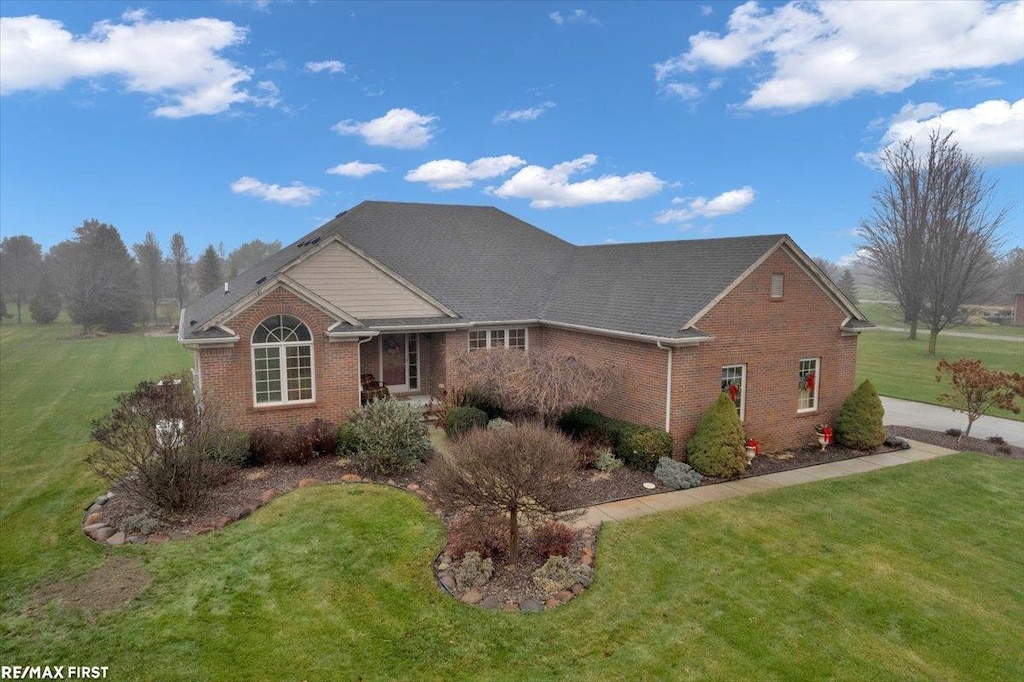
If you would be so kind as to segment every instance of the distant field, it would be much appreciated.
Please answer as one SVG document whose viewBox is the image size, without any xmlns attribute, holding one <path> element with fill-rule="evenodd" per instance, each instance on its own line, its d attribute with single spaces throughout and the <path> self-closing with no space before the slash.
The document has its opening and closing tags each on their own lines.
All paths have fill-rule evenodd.
<svg viewBox="0 0 1024 682">
<path fill-rule="evenodd" d="M 858 308 L 867 315 L 868 319 L 877 326 L 890 327 L 906 327 L 899 309 L 895 303 L 876 303 L 860 303 Z M 998 325 L 964 325 L 948 329 L 948 331 L 965 332 L 988 335 L 1024 338 L 1024 327 L 1018 327 Z M 918 333 L 927 336 L 927 329 L 920 329 Z M 940 345 L 944 337 L 941 333 L 939 339 Z"/>
<path fill-rule="evenodd" d="M 954 360 L 964 357 L 980 359 L 989 368 L 1012 372 L 1024 372 L 1024 344 L 1013 340 L 990 339 L 976 339 L 939 335 L 936 356 L 926 356 L 927 334 L 920 334 L 917 341 L 909 341 L 903 332 L 869 331 L 861 334 L 858 345 L 857 383 L 869 378 L 882 395 L 934 404 L 938 404 L 938 395 L 946 390 L 948 384 L 935 382 L 935 369 L 940 358 Z M 1013 414 L 1004 410 L 996 410 L 993 415 L 1024 421 L 1024 416 Z"/>
</svg>

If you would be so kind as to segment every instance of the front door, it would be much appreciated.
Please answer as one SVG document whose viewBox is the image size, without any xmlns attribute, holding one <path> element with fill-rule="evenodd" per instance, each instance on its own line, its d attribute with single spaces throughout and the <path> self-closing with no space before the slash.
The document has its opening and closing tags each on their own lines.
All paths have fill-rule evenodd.
<svg viewBox="0 0 1024 682">
<path fill-rule="evenodd" d="M 391 390 L 408 390 L 407 377 L 407 334 L 380 334 L 381 351 L 380 355 L 381 361 L 381 379 Z"/>
</svg>

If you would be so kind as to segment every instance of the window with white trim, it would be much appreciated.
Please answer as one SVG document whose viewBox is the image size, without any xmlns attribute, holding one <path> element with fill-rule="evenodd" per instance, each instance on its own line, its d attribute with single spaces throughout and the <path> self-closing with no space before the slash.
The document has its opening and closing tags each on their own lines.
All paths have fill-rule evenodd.
<svg viewBox="0 0 1024 682">
<path fill-rule="evenodd" d="M 820 389 L 819 358 L 800 359 L 799 365 L 798 398 L 798 412 L 811 411 L 816 410 L 818 405 L 818 397 Z"/>
<path fill-rule="evenodd" d="M 782 298 L 784 290 L 784 274 L 780 273 L 772 274 L 771 282 L 770 295 L 771 298 Z"/>
<path fill-rule="evenodd" d="M 527 328 L 509 328 L 507 329 L 473 330 L 469 331 L 469 350 L 477 350 L 487 348 L 503 348 L 527 350 Z"/>
<path fill-rule="evenodd" d="M 255 404 L 261 405 L 285 404 L 295 402 L 306 402 L 314 400 L 313 359 L 312 338 L 308 327 L 297 318 L 287 315 L 274 315 L 263 321 L 255 330 L 252 337 L 252 360 Z"/>
<path fill-rule="evenodd" d="M 745 378 L 746 364 L 737 365 L 723 366 L 721 370 L 721 379 L 720 384 L 722 393 L 727 393 L 737 410 L 740 420 L 743 421 L 745 417 Z"/>
</svg>

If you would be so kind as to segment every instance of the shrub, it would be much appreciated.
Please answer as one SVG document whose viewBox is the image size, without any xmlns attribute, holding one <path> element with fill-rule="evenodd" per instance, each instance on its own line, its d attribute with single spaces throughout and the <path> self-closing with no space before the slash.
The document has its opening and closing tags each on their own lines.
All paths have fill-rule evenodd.
<svg viewBox="0 0 1024 682">
<path fill-rule="evenodd" d="M 499 417 L 490 419 L 487 424 L 487 428 L 493 430 L 499 430 L 511 427 L 514 424 L 504 419 Z"/>
<path fill-rule="evenodd" d="M 228 429 L 216 429 L 207 434 L 203 440 L 203 449 L 206 456 L 211 461 L 235 466 L 239 466 L 245 463 L 249 455 L 249 435 L 243 431 Z"/>
<path fill-rule="evenodd" d="M 336 437 L 334 427 L 327 421 L 317 420 L 309 425 L 301 425 L 290 431 L 282 431 L 266 427 L 259 427 L 251 432 L 249 438 L 249 451 L 248 464 L 259 466 L 271 464 L 306 464 L 316 456 L 334 451 Z"/>
<path fill-rule="evenodd" d="M 147 506 L 170 512 L 186 510 L 200 503 L 218 479 L 212 475 L 219 466 L 207 458 L 206 443 L 210 435 L 222 428 L 210 400 L 201 410 L 189 377 L 166 376 L 161 382 L 143 381 L 131 392 L 118 396 L 115 408 L 108 416 L 94 422 L 91 437 L 102 446 L 86 460 L 94 473 L 111 484 L 128 499 L 143 507 Z"/>
<path fill-rule="evenodd" d="M 447 552 L 455 559 L 460 559 L 468 552 L 475 552 L 485 558 L 500 558 L 508 553 L 508 536 L 505 519 L 497 516 L 474 513 L 460 518 L 451 524 L 447 546 Z"/>
<path fill-rule="evenodd" d="M 610 449 L 605 448 L 598 451 L 594 467 L 600 471 L 605 473 L 609 473 L 623 466 L 623 462 L 615 457 Z"/>
<path fill-rule="evenodd" d="M 576 469 L 576 448 L 563 434 L 534 423 L 527 423 L 500 430 L 474 429 L 452 445 L 450 456 L 436 458 L 428 477 L 433 483 L 436 498 L 443 509 L 452 513 L 476 513 L 484 515 L 499 515 L 507 519 L 509 554 L 514 559 L 518 557 L 520 515 L 535 523 L 567 515 L 563 510 L 576 506 L 577 500 L 572 486 Z"/>
<path fill-rule="evenodd" d="M 744 471 L 746 464 L 744 432 L 734 404 L 729 398 L 728 394 L 723 392 L 719 395 L 702 417 L 693 436 L 687 446 L 689 464 L 700 473 L 707 476 L 726 477 L 738 475 Z"/>
<path fill-rule="evenodd" d="M 536 555 L 546 558 L 557 555 L 565 557 L 569 555 L 576 533 L 573 528 L 563 523 L 555 521 L 549 521 L 536 528 L 531 534 L 531 547 Z"/>
<path fill-rule="evenodd" d="M 1000 445 L 995 448 L 996 452 L 1005 455 L 1012 455 L 1012 450 L 1011 446 L 1003 444 L 1005 445 Z"/>
<path fill-rule="evenodd" d="M 949 428 L 951 429 L 946 429 L 944 433 L 949 436 L 958 438 L 959 439 L 962 434 L 962 430 L 958 428 Z"/>
<path fill-rule="evenodd" d="M 549 557 L 545 564 L 536 570 L 532 576 L 535 585 L 545 594 L 551 594 L 563 590 L 568 589 L 577 583 L 587 586 L 592 582 L 593 574 L 592 568 L 581 564 L 575 563 L 566 557 L 557 555 Z"/>
<path fill-rule="evenodd" d="M 605 450 L 610 450 L 611 446 L 611 441 L 608 435 L 598 430 L 591 430 L 583 433 L 576 441 L 579 452 L 579 462 L 581 467 L 592 468 L 596 466 L 596 462 L 600 451 Z"/>
<path fill-rule="evenodd" d="M 557 428 L 567 435 L 573 438 L 579 438 L 588 432 L 595 431 L 606 435 L 610 440 L 611 430 L 608 417 L 588 407 L 578 406 L 565 411 L 558 419 L 556 423 Z"/>
<path fill-rule="evenodd" d="M 295 427 L 294 437 L 301 442 L 295 447 L 301 447 L 315 456 L 334 454 L 337 448 L 337 430 L 331 422 L 318 418 L 308 425 Z"/>
<path fill-rule="evenodd" d="M 853 449 L 868 450 L 878 447 L 884 442 L 885 436 L 883 425 L 884 410 L 876 390 L 870 380 L 866 380 L 850 394 L 844 402 L 836 422 L 837 439 L 840 444 Z"/>
<path fill-rule="evenodd" d="M 122 523 L 122 529 L 128 534 L 137 534 L 148 535 L 158 530 L 160 526 L 160 522 L 144 512 L 140 512 L 126 517 Z"/>
<path fill-rule="evenodd" d="M 654 473 L 655 478 L 659 479 L 668 487 L 675 490 L 692 488 L 701 484 L 702 476 L 689 465 L 663 456 L 659 461 Z"/>
<path fill-rule="evenodd" d="M 430 447 L 425 428 L 420 420 L 422 413 L 418 407 L 394 400 L 379 400 L 371 402 L 355 413 L 351 420 L 354 435 L 359 444 L 352 456 L 354 463 L 364 472 L 380 475 L 392 475 L 410 471 L 428 455 Z"/>
<path fill-rule="evenodd" d="M 500 419 L 504 419 L 506 414 L 502 407 L 492 398 L 486 393 L 475 391 L 465 391 L 462 396 L 462 406 L 473 407 L 483 411 L 487 416 L 488 420 Z"/>
<path fill-rule="evenodd" d="M 250 432 L 248 447 L 248 465 L 260 466 L 269 463 L 280 448 L 283 440 L 283 435 L 280 431 L 267 427 L 258 427 Z"/>
<path fill-rule="evenodd" d="M 357 450 L 359 445 L 359 441 L 356 435 L 354 426 L 351 422 L 345 421 L 338 428 L 336 436 L 336 440 L 337 446 L 336 450 L 337 454 L 344 456 L 349 456 Z"/>
<path fill-rule="evenodd" d="M 650 472 L 654 470 L 660 458 L 672 456 L 672 438 L 670 434 L 664 431 L 647 427 L 637 426 L 620 430 L 617 444 L 616 453 L 628 467 L 638 471 Z"/>
<path fill-rule="evenodd" d="M 1000 436 L 996 435 L 997 436 L 991 436 L 986 439 L 989 443 L 992 443 L 998 445 L 1003 445 L 1006 443 L 1004 438 Z"/>
<path fill-rule="evenodd" d="M 453 440 L 457 440 L 474 428 L 486 428 L 488 424 L 488 418 L 486 413 L 478 408 L 469 406 L 451 408 L 446 415 L 444 429 L 447 436 Z"/>
<path fill-rule="evenodd" d="M 906 450 L 911 448 L 910 444 L 907 440 L 897 436 L 891 435 L 887 435 L 882 443 L 886 446 Z"/>
<path fill-rule="evenodd" d="M 466 553 L 462 560 L 457 564 L 453 572 L 457 586 L 461 589 L 481 587 L 489 581 L 493 574 L 493 561 L 489 558 L 482 558 L 479 553 L 471 551 Z"/>
</svg>

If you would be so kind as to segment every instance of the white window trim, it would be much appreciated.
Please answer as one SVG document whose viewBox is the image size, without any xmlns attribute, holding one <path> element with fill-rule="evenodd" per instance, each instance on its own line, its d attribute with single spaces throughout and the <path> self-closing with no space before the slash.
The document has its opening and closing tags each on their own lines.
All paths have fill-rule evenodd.
<svg viewBox="0 0 1024 682">
<path fill-rule="evenodd" d="M 250 343 L 250 366 L 252 385 L 253 406 L 256 408 L 275 407 L 286 405 L 294 405 L 311 404 L 316 402 L 316 380 L 315 345 L 312 338 L 308 341 L 277 342 L 269 343 Z M 271 402 L 258 402 L 255 361 L 255 353 L 257 348 L 277 348 L 279 353 L 279 361 L 281 369 L 281 390 L 282 400 Z M 287 379 L 287 360 L 285 349 L 294 346 L 310 346 L 311 391 L 312 397 L 308 399 L 294 400 L 288 400 Z M 309 330 L 309 325 L 299 318 L 292 315 L 302 323 Z"/>
<path fill-rule="evenodd" d="M 820 362 L 820 358 L 815 357 L 813 358 L 802 358 L 799 360 L 798 367 L 805 362 L 814 362 L 814 367 L 813 371 L 815 379 L 815 389 L 813 393 L 813 401 L 810 407 L 796 409 L 798 413 L 810 413 L 818 410 L 821 383 Z M 798 405 L 800 400 L 798 396 Z"/>
<path fill-rule="evenodd" d="M 510 348 L 509 342 L 510 336 L 509 332 L 513 330 L 522 330 L 524 333 L 524 339 L 525 345 L 523 350 L 529 352 L 529 328 L 522 326 L 515 326 L 517 327 L 477 329 L 472 329 L 468 332 L 485 332 L 485 338 L 486 342 L 485 349 L 492 349 L 492 332 L 497 331 L 504 332 L 504 346 L 500 347 L 508 349 Z M 480 350 L 480 348 L 474 348 L 470 345 L 469 334 L 467 334 L 467 349 L 471 351 L 474 350 Z"/>
<path fill-rule="evenodd" d="M 741 369 L 740 380 L 741 378 L 740 393 L 740 397 L 739 416 L 741 423 L 745 421 L 745 406 L 747 390 L 747 363 L 740 364 L 724 365 L 720 369 L 736 368 L 737 367 Z"/>
</svg>

